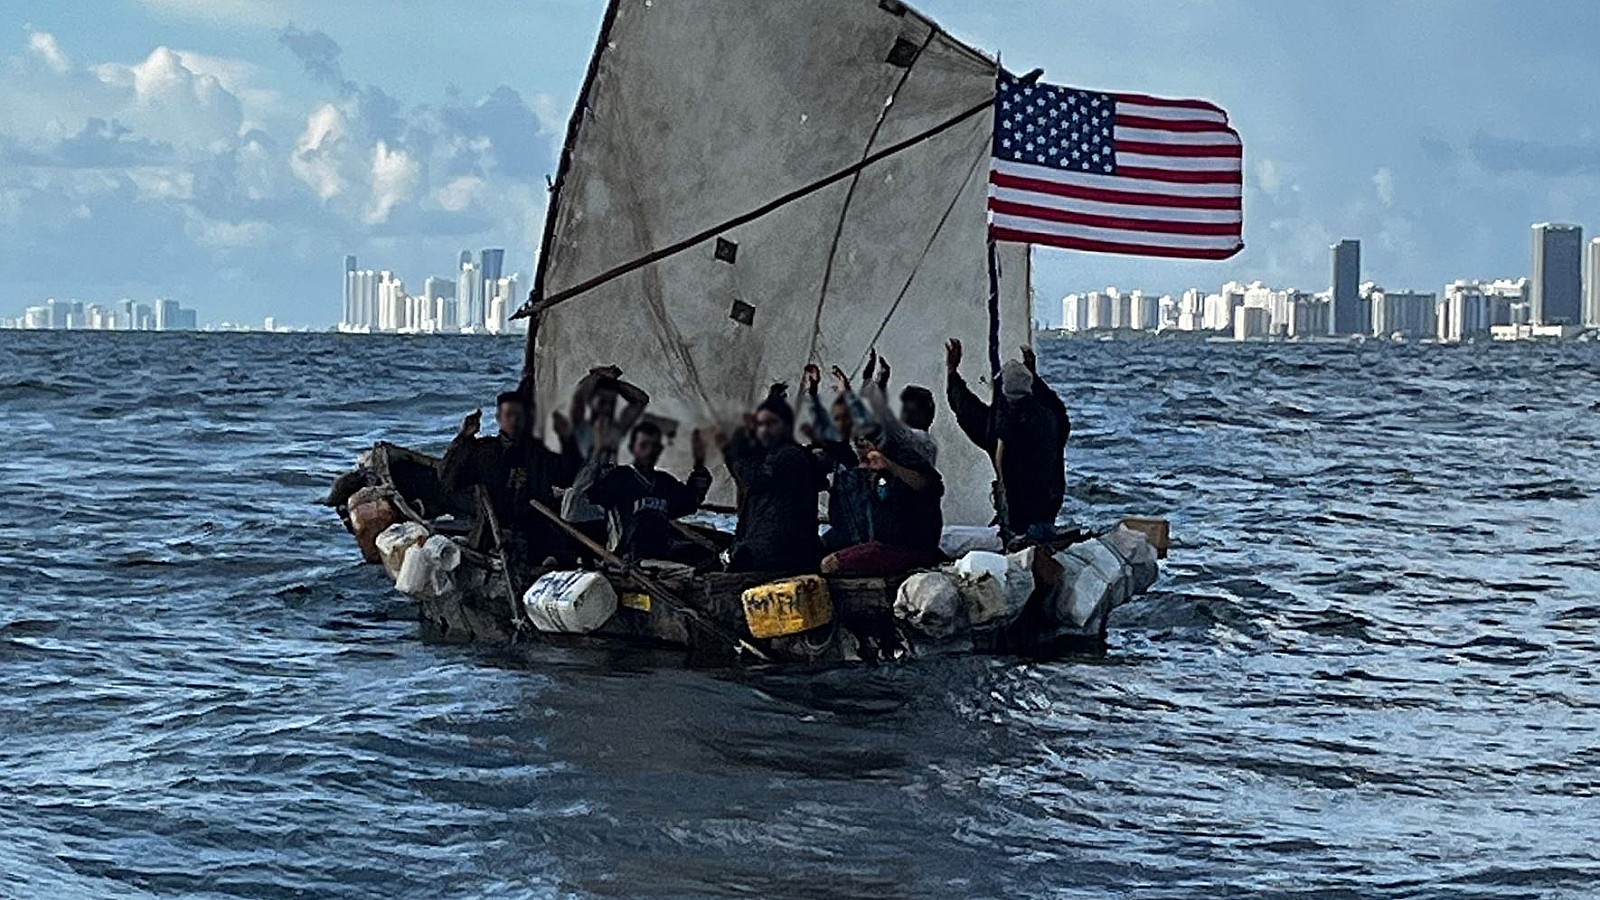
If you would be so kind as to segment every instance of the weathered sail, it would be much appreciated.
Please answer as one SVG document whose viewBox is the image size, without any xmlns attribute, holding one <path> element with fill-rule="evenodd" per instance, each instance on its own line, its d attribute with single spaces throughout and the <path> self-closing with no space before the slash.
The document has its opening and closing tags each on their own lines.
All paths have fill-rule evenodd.
<svg viewBox="0 0 1600 900">
<path fill-rule="evenodd" d="M 993 96 L 997 63 L 943 33 L 933 22 L 891 0 L 614 0 L 568 138 L 541 257 L 540 289 L 546 297 L 858 162 L 868 154 L 928 130 Z M 944 398 L 944 340 L 956 336 L 968 346 L 965 374 L 986 395 L 990 323 L 985 204 L 993 116 L 985 111 L 860 173 L 722 235 L 731 245 L 710 241 L 573 298 L 543 313 L 533 354 L 540 409 L 562 409 L 576 381 L 595 364 L 615 363 L 652 395 L 652 411 L 689 427 L 737 421 L 777 380 L 796 384 L 807 361 L 858 371 L 873 345 L 893 364 L 895 387 L 920 383 Z M 989 521 L 991 468 L 942 408 L 935 430 L 948 489 L 945 511 L 952 524 Z M 1001 345 L 1009 356 L 1030 336 L 1026 248 L 1009 247 L 1002 252 Z M 689 444 L 685 430 L 662 462 L 670 471 L 686 470 Z M 713 465 L 719 480 L 712 499 L 732 497 L 725 470 Z"/>
</svg>

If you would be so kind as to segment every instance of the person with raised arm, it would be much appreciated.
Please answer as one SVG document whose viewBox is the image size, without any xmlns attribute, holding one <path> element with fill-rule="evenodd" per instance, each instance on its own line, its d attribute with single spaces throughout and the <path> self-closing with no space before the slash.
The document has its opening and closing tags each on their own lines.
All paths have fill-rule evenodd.
<svg viewBox="0 0 1600 900">
<path fill-rule="evenodd" d="M 1022 361 L 1006 361 L 996 379 L 992 403 L 986 404 L 969 389 L 959 371 L 963 355 L 962 342 L 952 338 L 946 346 L 947 399 L 964 434 L 991 457 L 997 476 L 994 493 L 997 514 L 996 521 L 1007 539 L 1023 538 L 1035 542 L 1049 540 L 1065 498 L 1065 450 L 1072 425 L 1063 401 L 1037 373 L 1037 359 L 1031 347 L 1021 347 Z"/>
</svg>

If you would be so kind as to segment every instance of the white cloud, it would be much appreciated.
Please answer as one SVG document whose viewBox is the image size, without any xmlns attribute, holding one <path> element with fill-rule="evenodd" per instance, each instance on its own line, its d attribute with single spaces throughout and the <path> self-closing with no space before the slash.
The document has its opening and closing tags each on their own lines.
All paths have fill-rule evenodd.
<svg viewBox="0 0 1600 900">
<path fill-rule="evenodd" d="M 483 179 L 475 176 L 460 176 L 449 181 L 435 192 L 434 199 L 442 209 L 451 212 L 460 212 L 468 208 L 479 196 L 486 184 Z"/>
<path fill-rule="evenodd" d="M 49 68 L 58 73 L 65 73 L 70 67 L 70 63 L 53 35 L 45 32 L 31 31 L 29 38 L 29 50 L 32 55 L 45 63 Z"/>
<path fill-rule="evenodd" d="M 311 187 L 322 201 L 327 201 L 339 195 L 344 189 L 336 152 L 344 134 L 344 120 L 338 108 L 331 104 L 324 104 L 311 113 L 290 160 L 290 168 L 300 180 Z"/>
<path fill-rule="evenodd" d="M 394 208 L 411 197 L 413 190 L 420 179 L 420 168 L 417 162 L 403 150 L 393 149 L 385 142 L 380 140 L 374 149 L 371 173 L 371 185 L 372 197 L 364 220 L 369 224 L 379 224 L 387 221 Z"/>
<path fill-rule="evenodd" d="M 22 299 L 80 289 L 86 298 L 161 292 L 200 304 L 205 318 L 259 315 L 264 306 L 307 322 L 325 322 L 338 313 L 320 269 L 339 253 L 382 254 L 390 265 L 437 258 L 443 272 L 462 246 L 531 247 L 537 242 L 546 195 L 543 177 L 553 161 L 550 127 L 518 92 L 503 86 L 475 100 L 452 93 L 435 103 L 408 107 L 374 86 L 324 80 L 291 97 L 271 88 L 275 72 L 260 64 L 161 45 L 136 61 L 76 61 L 52 34 L 31 31 L 8 51 L 0 46 L 0 284 Z M 336 64 L 340 48 L 323 34 L 305 34 L 320 42 L 324 60 Z M 293 52 L 278 60 L 285 70 L 296 66 Z M 84 245 L 96 248 L 88 266 L 80 253 Z M 71 284 L 60 284 L 55 273 L 73 271 Z M 167 10 L 184 4 L 157 0 Z"/>
<path fill-rule="evenodd" d="M 1380 167 L 1372 177 L 1372 181 L 1379 201 L 1386 207 L 1393 207 L 1395 200 L 1395 184 L 1393 172 L 1388 167 Z"/>
</svg>

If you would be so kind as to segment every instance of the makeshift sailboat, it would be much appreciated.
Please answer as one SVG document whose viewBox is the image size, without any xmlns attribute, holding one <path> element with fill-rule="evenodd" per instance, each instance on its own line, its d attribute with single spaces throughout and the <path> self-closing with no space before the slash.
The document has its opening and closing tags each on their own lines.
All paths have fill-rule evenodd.
<svg viewBox="0 0 1600 900">
<path fill-rule="evenodd" d="M 808 362 L 859 369 L 872 349 L 893 362 L 896 384 L 922 384 L 943 396 L 945 339 L 988 350 L 989 372 L 1032 338 L 1029 246 L 989 240 L 988 206 L 998 64 L 897 0 L 611 0 L 568 130 L 550 200 L 533 293 L 520 315 L 531 318 L 524 377 L 542 417 L 562 408 L 591 366 L 615 363 L 651 394 L 649 413 L 668 430 L 683 429 L 660 463 L 665 471 L 688 471 L 688 428 L 738 420 L 778 381 L 794 381 Z M 772 586 L 770 576 L 709 573 L 611 560 L 595 573 L 519 573 L 495 553 L 474 551 L 466 538 L 485 506 L 441 487 L 437 458 L 380 443 L 333 499 L 370 560 L 383 560 L 400 589 L 418 600 L 425 625 L 446 638 L 509 640 L 562 631 L 774 659 L 885 658 L 915 647 L 1039 651 L 1101 640 L 1109 610 L 1152 584 L 1166 531 L 1154 522 L 1005 555 L 980 527 L 994 519 L 992 463 L 942 410 L 933 427 L 946 484 L 943 516 L 985 545 L 943 569 L 888 579 L 806 579 Z M 736 497 L 726 469 L 715 463 L 710 503 L 731 505 Z"/>
</svg>

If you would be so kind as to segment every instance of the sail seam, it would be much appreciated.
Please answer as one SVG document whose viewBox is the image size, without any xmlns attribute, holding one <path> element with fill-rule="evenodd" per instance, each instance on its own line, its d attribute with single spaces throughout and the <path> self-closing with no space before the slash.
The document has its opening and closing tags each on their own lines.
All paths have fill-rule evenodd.
<svg viewBox="0 0 1600 900">
<path fill-rule="evenodd" d="M 980 163 L 985 162 L 990 155 L 990 146 L 986 143 L 978 157 L 974 159 L 966 176 L 959 185 L 957 191 L 939 220 L 891 306 L 875 330 L 857 365 L 858 370 L 865 366 L 871 347 L 876 344 L 908 293 L 916 276 L 961 198 L 965 194 Z"/>
<path fill-rule="evenodd" d="M 861 175 L 859 169 L 851 179 L 837 219 L 827 258 L 813 322 L 813 333 L 807 358 L 816 359 L 822 328 L 822 317 L 834 269 L 837 251 Z M 862 160 L 870 155 L 880 133 L 894 107 L 894 102 L 939 31 L 938 27 L 932 27 L 920 47 L 916 56 L 904 70 L 880 111 L 877 119 L 861 154 Z"/>
</svg>

